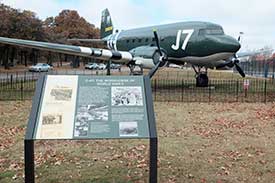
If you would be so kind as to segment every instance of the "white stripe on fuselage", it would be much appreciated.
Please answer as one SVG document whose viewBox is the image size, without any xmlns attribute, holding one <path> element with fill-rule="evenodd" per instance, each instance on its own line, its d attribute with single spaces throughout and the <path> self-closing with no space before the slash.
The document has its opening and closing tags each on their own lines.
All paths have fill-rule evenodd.
<svg viewBox="0 0 275 183">
<path fill-rule="evenodd" d="M 114 41 L 114 48 L 116 52 L 117 50 L 117 43 L 118 37 L 121 32 L 120 30 L 116 35 Z"/>
<path fill-rule="evenodd" d="M 214 66 L 219 64 L 221 60 L 226 60 L 233 56 L 236 53 L 224 52 L 222 53 L 218 53 L 207 56 L 202 57 L 190 56 L 180 58 L 168 57 L 169 60 L 173 60 L 180 61 L 188 63 L 195 65 L 202 65 L 200 66 L 209 65 Z"/>
</svg>

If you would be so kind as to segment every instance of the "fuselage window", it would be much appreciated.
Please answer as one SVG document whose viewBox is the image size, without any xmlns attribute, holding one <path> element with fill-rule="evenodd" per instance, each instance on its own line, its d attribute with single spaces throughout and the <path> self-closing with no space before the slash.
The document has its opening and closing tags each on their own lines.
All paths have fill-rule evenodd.
<svg viewBox="0 0 275 183">
<path fill-rule="evenodd" d="M 150 40 L 147 38 L 146 37 L 145 42 L 148 42 Z"/>
<path fill-rule="evenodd" d="M 125 41 L 128 43 L 131 41 L 129 40 Z"/>
<path fill-rule="evenodd" d="M 139 39 L 138 41 L 139 43 L 142 42 L 142 39 Z"/>
<path fill-rule="evenodd" d="M 135 40 L 135 39 L 133 39 L 132 41 L 134 44 Z"/>
</svg>

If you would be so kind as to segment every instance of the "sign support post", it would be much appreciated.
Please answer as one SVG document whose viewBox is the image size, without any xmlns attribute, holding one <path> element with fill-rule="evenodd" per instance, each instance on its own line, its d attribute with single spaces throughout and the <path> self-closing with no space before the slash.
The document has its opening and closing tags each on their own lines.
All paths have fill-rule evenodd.
<svg viewBox="0 0 275 183">
<path fill-rule="evenodd" d="M 25 138 L 24 142 L 24 146 L 25 168 L 25 183 L 34 183 L 35 181 L 35 176 L 34 172 L 35 172 L 34 153 L 34 140 L 26 140 Z"/>
<path fill-rule="evenodd" d="M 145 76 L 144 79 L 145 90 L 146 96 L 147 108 L 149 125 L 150 139 L 150 166 L 149 175 L 150 177 L 149 182 L 152 183 L 157 183 L 157 171 L 158 151 L 158 142 L 156 126 L 155 121 L 154 111 L 153 104 L 152 91 L 151 87 L 150 78 L 149 76 Z"/>
<path fill-rule="evenodd" d="M 150 176 L 149 182 L 152 183 L 157 183 L 157 158 L 158 150 L 157 152 L 158 146 L 158 139 L 156 138 L 150 138 L 150 167 L 149 178 Z"/>
</svg>

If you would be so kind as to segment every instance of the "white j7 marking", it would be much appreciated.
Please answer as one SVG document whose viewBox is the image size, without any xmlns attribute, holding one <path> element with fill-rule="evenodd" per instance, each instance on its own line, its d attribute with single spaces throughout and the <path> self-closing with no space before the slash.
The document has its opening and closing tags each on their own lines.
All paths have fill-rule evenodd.
<svg viewBox="0 0 275 183">
<path fill-rule="evenodd" d="M 186 30 L 178 30 L 176 41 L 176 45 L 174 44 L 170 47 L 174 50 L 178 50 L 180 46 L 181 35 L 183 34 L 187 34 L 187 36 L 186 36 L 182 46 L 181 49 L 184 50 L 185 50 L 189 40 L 190 40 L 191 37 L 194 31 L 194 29 L 188 29 Z"/>
</svg>

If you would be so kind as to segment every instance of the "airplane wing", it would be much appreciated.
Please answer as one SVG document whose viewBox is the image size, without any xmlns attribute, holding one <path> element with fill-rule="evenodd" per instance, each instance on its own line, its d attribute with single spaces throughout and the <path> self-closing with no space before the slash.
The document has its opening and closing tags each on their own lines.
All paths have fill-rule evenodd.
<svg viewBox="0 0 275 183">
<path fill-rule="evenodd" d="M 31 48 L 47 51 L 62 53 L 72 55 L 95 58 L 103 60 L 113 60 L 115 61 L 127 63 L 133 60 L 133 57 L 131 53 L 123 51 L 117 51 L 104 49 L 94 48 L 85 47 L 68 45 L 52 43 L 45 42 L 33 41 L 18 39 L 14 39 L 10 38 L 0 37 L 0 43 L 2 44 L 6 44 L 16 46 Z"/>
</svg>

